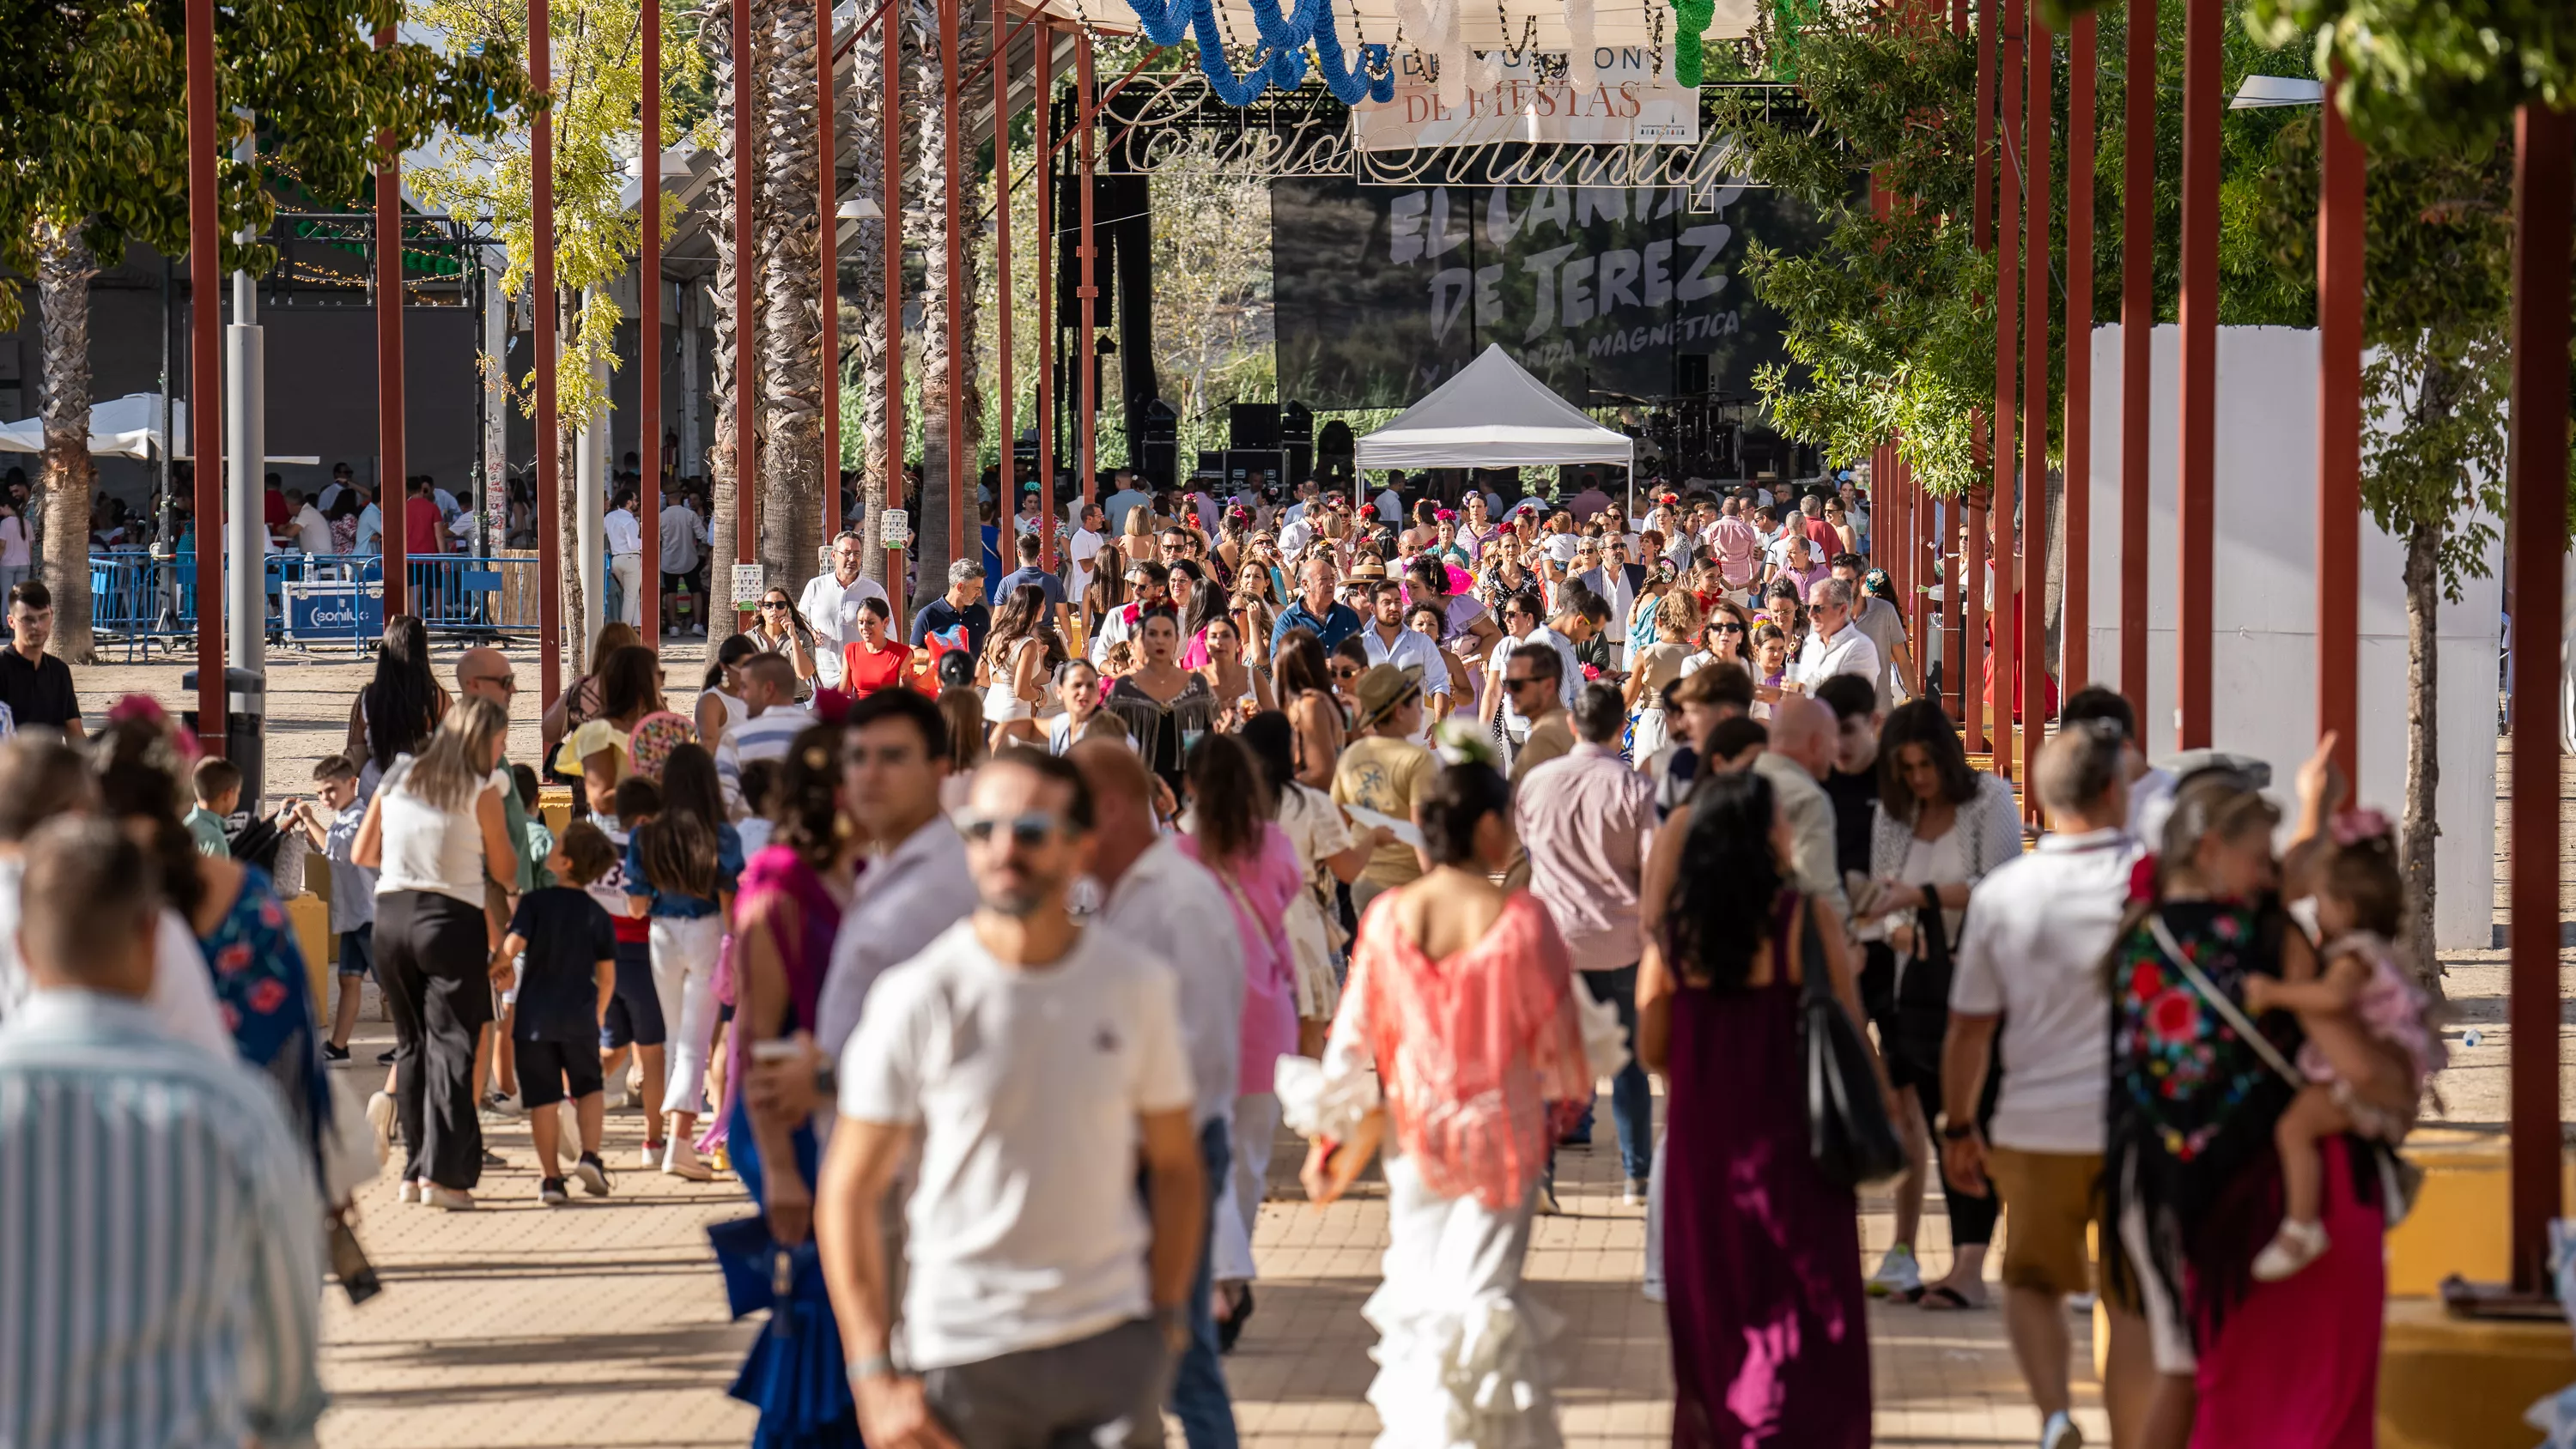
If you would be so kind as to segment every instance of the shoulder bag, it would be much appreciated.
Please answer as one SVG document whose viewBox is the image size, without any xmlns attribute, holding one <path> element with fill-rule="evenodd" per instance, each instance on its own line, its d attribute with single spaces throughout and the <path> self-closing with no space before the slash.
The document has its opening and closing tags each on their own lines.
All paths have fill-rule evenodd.
<svg viewBox="0 0 2576 1449">
<path fill-rule="evenodd" d="M 1895 1177 L 1905 1169 L 1904 1150 L 1889 1115 L 1868 1044 L 1833 992 L 1821 937 L 1806 901 L 1801 897 L 1796 908 L 1800 917 L 1799 948 L 1802 975 L 1800 1029 L 1810 1156 L 1821 1174 L 1838 1185 L 1856 1188 Z"/>
</svg>

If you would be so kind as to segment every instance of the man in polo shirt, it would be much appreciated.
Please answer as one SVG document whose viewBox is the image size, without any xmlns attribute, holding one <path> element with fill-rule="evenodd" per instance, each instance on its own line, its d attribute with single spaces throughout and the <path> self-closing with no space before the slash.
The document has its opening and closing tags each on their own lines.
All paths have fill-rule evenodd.
<svg viewBox="0 0 2576 1449">
<path fill-rule="evenodd" d="M 1404 586 L 1392 580 L 1381 580 L 1372 586 L 1372 620 L 1358 634 L 1372 664 L 1390 664 L 1416 669 L 1427 694 L 1445 701 L 1450 697 L 1449 674 L 1437 646 L 1429 636 L 1404 625 Z M 1416 742 L 1427 736 L 1430 718 L 1448 713 L 1445 704 L 1424 711 L 1424 722 Z"/>
<path fill-rule="evenodd" d="M 956 559 L 949 567 L 947 593 L 923 606 L 915 615 L 907 642 L 914 648 L 923 648 L 930 634 L 943 634 L 964 626 L 966 649 L 979 656 L 991 625 L 990 609 L 984 601 L 984 566 L 979 559 Z"/>
<path fill-rule="evenodd" d="M 832 570 L 811 580 L 800 595 L 798 610 L 816 635 L 813 651 L 818 686 L 829 688 L 841 685 L 844 668 L 843 645 L 858 637 L 857 614 L 861 600 L 872 598 L 882 603 L 887 600 L 886 591 L 877 581 L 861 576 L 863 540 L 858 532 L 846 530 L 834 539 L 831 552 Z"/>
<path fill-rule="evenodd" d="M 783 760 L 795 736 L 815 723 L 814 715 L 795 702 L 796 677 L 793 662 L 785 655 L 760 652 L 741 666 L 742 690 L 748 717 L 723 731 L 716 750 L 716 767 L 726 806 L 738 822 L 753 809 L 741 796 L 742 766 L 760 760 Z"/>
<path fill-rule="evenodd" d="M 1901 611 L 1891 602 L 1868 592 L 1863 586 L 1868 562 L 1859 554 L 1844 551 L 1832 559 L 1832 577 L 1851 587 L 1855 600 L 1852 626 L 1868 638 L 1879 657 L 1879 668 L 1873 680 L 1877 692 L 1876 710 L 1883 715 L 1896 705 L 1900 693 L 1909 699 L 1920 692 L 1913 676 L 1914 662 L 1906 635 L 1906 625 Z"/>
<path fill-rule="evenodd" d="M 41 580 L 27 579 L 12 588 L 9 601 L 10 647 L 0 651 L 0 703 L 6 706 L 17 728 L 52 727 L 74 740 L 84 737 L 84 726 L 69 666 L 61 659 L 46 652 L 54 625 L 54 609 L 49 590 Z"/>
<path fill-rule="evenodd" d="M 1004 604 L 1022 586 L 1038 586 L 1050 607 L 1066 602 L 1062 581 L 1041 565 L 1042 541 L 1035 532 L 1026 532 L 1018 535 L 1015 551 L 1020 567 L 1001 578 L 994 596 L 996 604 Z"/>
<path fill-rule="evenodd" d="M 1976 1102 L 1998 1042 L 2008 1063 L 1988 1127 L 1945 1118 L 1942 1128 L 1944 1173 L 1964 1190 L 1983 1191 L 1991 1178 L 2011 1219 L 2004 1252 L 2005 1322 L 2017 1362 L 2044 1422 L 2041 1443 L 2049 1449 L 2081 1443 L 2071 1424 L 2065 1297 L 2094 1288 L 2086 1231 L 2102 1163 L 2105 1078 L 2102 1065 L 2110 1015 L 2099 967 L 2119 928 L 2138 845 L 2125 831 L 2128 786 L 2119 726 L 2099 720 L 2066 725 L 2040 751 L 2031 780 L 2057 829 L 1975 885 L 1957 947 L 1942 1065 L 1945 1101 Z M 2119 1444 L 2140 1440 L 2155 1371 L 2145 1319 L 2109 1302 L 2110 1332 L 2105 1397 Z"/>
<path fill-rule="evenodd" d="M 1287 632 L 1298 627 L 1312 631 L 1327 652 L 1360 630 L 1363 622 L 1357 611 L 1334 599 L 1335 567 L 1330 559 L 1320 555 L 1308 558 L 1301 568 L 1301 596 L 1284 609 L 1274 627 L 1271 644 L 1274 655 Z"/>
</svg>

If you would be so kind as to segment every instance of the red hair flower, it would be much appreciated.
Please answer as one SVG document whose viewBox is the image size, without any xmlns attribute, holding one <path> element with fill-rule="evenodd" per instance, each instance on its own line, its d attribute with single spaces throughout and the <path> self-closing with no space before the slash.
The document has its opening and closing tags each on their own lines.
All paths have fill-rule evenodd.
<svg viewBox="0 0 2576 1449">
<path fill-rule="evenodd" d="M 1587 683 L 1600 679 L 1601 672 L 1598 666 L 1586 664 L 1581 667 L 1582 676 Z"/>
</svg>

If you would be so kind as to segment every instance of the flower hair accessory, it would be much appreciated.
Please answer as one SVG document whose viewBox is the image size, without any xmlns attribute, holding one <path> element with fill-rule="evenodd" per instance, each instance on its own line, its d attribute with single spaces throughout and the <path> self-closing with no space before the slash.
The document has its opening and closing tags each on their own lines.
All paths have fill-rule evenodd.
<svg viewBox="0 0 2576 1449">
<path fill-rule="evenodd" d="M 1454 716 L 1441 722 L 1433 728 L 1430 742 L 1433 752 L 1445 765 L 1453 767 L 1476 764 L 1496 769 L 1497 761 L 1492 740 L 1471 724 Z"/>
<path fill-rule="evenodd" d="M 1435 520 L 1439 522 L 1454 522 L 1458 516 L 1454 510 L 1446 509 L 1438 509 L 1434 513 Z"/>
<path fill-rule="evenodd" d="M 156 698 L 148 694 L 132 693 L 122 697 L 112 704 L 107 714 L 109 724 L 133 722 L 150 727 L 162 736 L 184 764 L 192 766 L 202 754 L 200 743 L 194 732 L 180 727 Z"/>
<path fill-rule="evenodd" d="M 2330 821 L 2330 830 L 2337 847 L 2344 848 L 2387 838 L 2393 833 L 2390 824 L 2382 812 L 2370 806 L 2335 812 Z"/>
</svg>

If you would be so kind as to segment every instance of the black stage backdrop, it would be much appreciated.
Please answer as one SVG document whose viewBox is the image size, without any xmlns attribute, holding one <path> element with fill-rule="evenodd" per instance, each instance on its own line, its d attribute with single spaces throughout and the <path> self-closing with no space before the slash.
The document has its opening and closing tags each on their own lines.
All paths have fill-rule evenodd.
<svg viewBox="0 0 2576 1449">
<path fill-rule="evenodd" d="M 1578 405 L 1593 391 L 1654 399 L 1682 392 L 1683 357 L 1705 355 L 1710 390 L 1749 396 L 1755 366 L 1782 360 L 1776 315 L 1754 300 L 1739 272 L 1751 237 L 1787 252 L 1811 247 L 1822 230 L 1809 208 L 1766 189 L 1722 188 L 1714 211 L 1693 213 L 1686 190 L 1564 187 L 1385 187 L 1327 178 L 1272 182 L 1272 244 L 1279 395 L 1320 408 L 1392 407 L 1416 401 L 1494 343 Z"/>
</svg>

